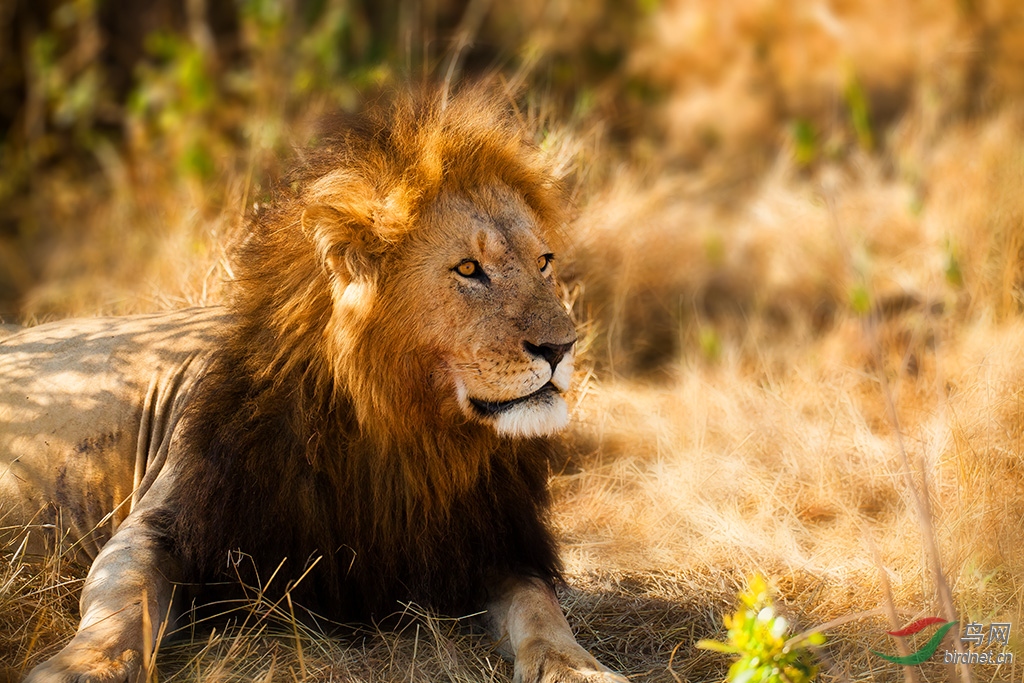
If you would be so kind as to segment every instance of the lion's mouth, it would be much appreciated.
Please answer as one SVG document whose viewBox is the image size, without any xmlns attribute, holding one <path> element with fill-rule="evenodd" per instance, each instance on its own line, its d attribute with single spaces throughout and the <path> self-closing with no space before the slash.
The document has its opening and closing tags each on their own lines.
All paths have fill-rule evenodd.
<svg viewBox="0 0 1024 683">
<path fill-rule="evenodd" d="M 486 417 L 499 415 L 515 406 L 540 398 L 554 394 L 560 393 L 553 383 L 549 381 L 539 389 L 527 395 L 517 398 L 505 401 L 498 402 L 469 398 L 469 402 L 480 415 Z"/>
</svg>

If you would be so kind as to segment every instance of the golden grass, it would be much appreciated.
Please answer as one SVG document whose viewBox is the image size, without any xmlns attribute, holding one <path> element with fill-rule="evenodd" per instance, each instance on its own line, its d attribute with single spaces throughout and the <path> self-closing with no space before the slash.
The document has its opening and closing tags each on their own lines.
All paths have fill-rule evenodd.
<svg viewBox="0 0 1024 683">
<path fill-rule="evenodd" d="M 728 665 L 720 655 L 694 649 L 699 638 L 722 637 L 721 618 L 748 574 L 759 570 L 778 587 L 781 607 L 799 630 L 886 606 L 888 584 L 900 623 L 942 611 L 925 535 L 932 532 L 959 619 L 1012 622 L 1013 666 L 973 666 L 975 681 L 1024 681 L 1024 162 L 1024 112 L 1011 96 L 1021 93 L 1020 9 L 1008 2 L 944 4 L 851 3 L 833 14 L 823 4 L 770 2 L 666 3 L 629 60 L 631 74 L 654 74 L 668 95 L 648 112 L 665 145 L 638 142 L 626 154 L 598 144 L 603 118 L 550 129 L 542 143 L 577 189 L 576 251 L 559 261 L 589 335 L 566 457 L 553 478 L 555 516 L 570 581 L 559 595 L 582 642 L 604 661 L 642 681 L 715 680 Z M 22 308 L 26 319 L 104 312 L 129 312 L 216 302 L 230 273 L 222 247 L 259 194 L 263 149 L 235 158 L 213 189 L 174 181 L 155 158 L 109 156 L 98 194 L 52 176 L 42 188 L 57 218 L 78 220 L 49 260 L 46 283 L 34 289 Z M 465 622 L 420 613 L 413 605 L 401 632 L 297 625 L 287 607 L 256 601 L 241 608 L 233 625 L 161 647 L 161 680 L 509 681 L 512 671 Z M 8 547 L 0 576 L 0 681 L 54 652 L 74 630 L 82 571 L 55 558 L 33 566 Z M 897 681 L 905 674 L 868 651 L 895 652 L 888 619 L 874 615 L 835 627 L 823 652 L 822 681 Z M 852 76 L 876 106 L 870 146 L 851 123 L 846 99 Z M 813 160 L 802 159 L 790 124 L 808 119 L 818 131 Z M 921 527 L 910 484 L 929 495 L 931 528 Z M 919 681 L 949 680 L 947 668 L 935 661 L 919 668 Z M 545 117 L 524 107 L 530 121 Z"/>
</svg>

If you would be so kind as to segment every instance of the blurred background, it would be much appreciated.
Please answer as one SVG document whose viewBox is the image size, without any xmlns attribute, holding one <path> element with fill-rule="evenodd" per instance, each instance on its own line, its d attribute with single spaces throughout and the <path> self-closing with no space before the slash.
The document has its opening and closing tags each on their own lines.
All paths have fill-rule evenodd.
<svg viewBox="0 0 1024 683">
<path fill-rule="evenodd" d="M 720 334 L 744 334 L 755 317 L 759 334 L 830 326 L 839 309 L 888 303 L 899 306 L 924 296 L 1004 314 L 1017 307 L 1018 265 L 990 261 L 993 250 L 1014 262 L 1019 257 L 1017 180 L 1024 69 L 1024 14 L 1013 0 L 874 2 L 528 0 L 514 5 L 487 0 L 366 3 L 353 0 L 162 0 L 126 5 L 102 0 L 8 0 L 0 12 L 0 314 L 8 323 L 84 313 L 129 312 L 211 301 L 224 277 L 222 247 L 295 149 L 309 143 L 315 122 L 325 111 L 357 109 L 387 89 L 412 82 L 450 83 L 485 77 L 503 82 L 578 198 L 580 250 L 564 275 L 585 282 L 584 301 L 605 330 L 606 356 L 625 372 L 654 370 L 692 344 L 714 353 Z M 718 330 L 738 315 L 744 331 Z M 868 301 L 868 290 L 878 288 L 884 301 Z M 998 200 L 999 215 L 980 214 Z"/>
<path fill-rule="evenodd" d="M 73 315 L 140 312 L 220 302 L 230 273 L 227 247 L 326 112 L 358 109 L 411 82 L 450 87 L 482 77 L 498 84 L 573 195 L 573 248 L 557 264 L 584 335 L 584 361 L 566 463 L 552 483 L 571 587 L 561 596 L 584 643 L 639 680 L 710 679 L 723 674 L 727 659 L 691 649 L 697 638 L 721 635 L 721 617 L 748 573 L 763 571 L 778 588 L 792 622 L 807 627 L 888 603 L 898 624 L 929 613 L 1013 622 L 1012 644 L 1021 659 L 1024 511 L 1024 8 L 1018 0 L 572 0 L 368 2 L 361 0 L 7 0 L 0 4 L 0 319 L 28 324 Z M 74 627 L 74 585 L 7 584 L 18 605 L 0 642 L 24 662 L 40 658 Z M 894 651 L 882 617 L 841 627 L 824 661 L 826 680 L 902 680 L 906 674 L 868 651 Z M 319 673 L 375 680 L 375 672 L 416 665 L 416 647 L 408 637 L 365 671 L 335 651 Z M 454 672 L 429 658 L 412 678 L 473 680 L 482 662 Z M 253 645 L 233 665 L 251 678 L 267 674 L 268 649 Z M 1022 680 L 1021 662 L 1012 667 L 975 667 L 975 680 Z M 923 498 L 931 508 L 923 526 L 918 505 Z M 511 672 L 487 661 L 498 681 Z M 938 663 L 924 678 L 946 677 Z M 955 604 L 943 603 L 944 580 Z"/>
</svg>

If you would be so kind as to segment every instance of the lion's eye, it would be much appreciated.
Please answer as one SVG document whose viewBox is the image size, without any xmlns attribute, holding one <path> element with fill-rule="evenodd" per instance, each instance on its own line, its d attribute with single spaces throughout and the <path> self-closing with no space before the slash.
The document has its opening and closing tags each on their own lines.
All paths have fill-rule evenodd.
<svg viewBox="0 0 1024 683">
<path fill-rule="evenodd" d="M 473 277 L 477 277 L 482 274 L 482 269 L 477 261 L 467 260 L 459 264 L 455 269 L 460 275 L 468 278 Z"/>
<path fill-rule="evenodd" d="M 554 255 L 549 253 L 538 257 L 537 262 L 538 267 L 541 272 L 546 272 L 550 265 L 554 260 Z"/>
</svg>

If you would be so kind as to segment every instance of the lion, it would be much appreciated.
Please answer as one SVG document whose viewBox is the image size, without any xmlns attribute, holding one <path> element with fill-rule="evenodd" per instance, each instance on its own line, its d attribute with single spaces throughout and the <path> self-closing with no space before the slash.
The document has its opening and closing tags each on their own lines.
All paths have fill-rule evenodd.
<svg viewBox="0 0 1024 683">
<path fill-rule="evenodd" d="M 472 90 L 451 98 L 405 96 L 333 122 L 266 204 L 255 211 L 235 252 L 227 306 L 148 315 L 58 322 L 24 329 L 0 341 L 0 492 L 6 529 L 26 524 L 29 552 L 72 547 L 92 564 L 81 594 L 80 628 L 63 650 L 28 673 L 28 681 L 134 681 L 143 679 L 158 636 L 185 612 L 277 572 L 274 584 L 317 614 L 345 621 L 382 619 L 407 600 L 452 616 L 484 611 L 482 621 L 521 682 L 623 681 L 577 644 L 553 592 L 561 571 L 556 542 L 547 524 L 550 436 L 566 425 L 577 332 L 555 289 L 554 261 L 565 221 L 565 195 L 536 150 L 495 96 Z"/>
</svg>

